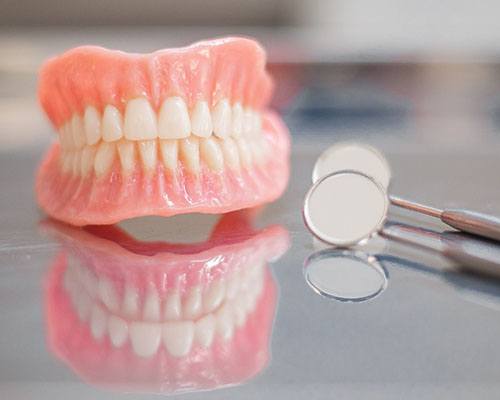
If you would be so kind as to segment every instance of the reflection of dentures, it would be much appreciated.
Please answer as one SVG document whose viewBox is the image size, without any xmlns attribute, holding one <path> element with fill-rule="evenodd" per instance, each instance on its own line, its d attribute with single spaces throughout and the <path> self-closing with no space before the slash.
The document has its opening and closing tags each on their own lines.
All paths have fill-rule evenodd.
<svg viewBox="0 0 500 400">
<path fill-rule="evenodd" d="M 280 119 L 265 108 L 272 91 L 272 82 L 265 68 L 265 52 L 255 41 L 239 38 L 230 38 L 198 43 L 182 49 L 162 50 L 148 55 L 130 54 L 91 46 L 74 49 L 46 63 L 40 74 L 39 96 L 41 104 L 59 133 L 59 142 L 54 145 L 42 165 L 38 180 L 37 191 L 41 205 L 52 216 L 77 225 L 114 222 L 137 215 L 171 215 L 183 212 L 205 212 L 218 213 L 253 206 L 276 199 L 284 189 L 288 174 L 288 134 Z"/>
<path fill-rule="evenodd" d="M 235 213 L 222 218 L 208 241 L 197 245 L 172 245 L 165 243 L 140 243 L 115 227 L 92 228 L 88 230 L 77 229 L 51 222 L 45 226 L 62 241 L 63 249 L 49 275 L 46 290 L 46 306 L 49 342 L 52 349 L 84 379 L 92 383 L 121 389 L 172 392 L 182 390 L 199 390 L 239 383 L 258 373 L 268 362 L 268 346 L 276 298 L 275 284 L 266 264 L 284 252 L 289 243 L 287 233 L 280 227 L 271 227 L 258 232 L 245 234 L 228 242 L 227 235 L 240 217 Z"/>
</svg>

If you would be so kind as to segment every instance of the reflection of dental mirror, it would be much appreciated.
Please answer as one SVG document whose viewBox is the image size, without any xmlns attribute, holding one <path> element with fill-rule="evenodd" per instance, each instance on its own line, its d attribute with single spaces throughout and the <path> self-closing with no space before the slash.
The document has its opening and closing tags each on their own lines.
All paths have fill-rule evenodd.
<svg viewBox="0 0 500 400">
<path fill-rule="evenodd" d="M 386 288 L 388 279 L 386 272 L 375 257 L 361 252 L 354 252 L 346 250 L 333 250 L 329 249 L 315 253 L 306 260 L 304 267 L 304 275 L 307 282 L 314 291 L 323 296 L 337 300 L 349 302 L 359 302 L 372 299 L 381 293 Z"/>
<path fill-rule="evenodd" d="M 314 168 L 313 175 L 314 184 L 307 196 L 304 207 L 308 204 L 308 196 L 315 196 L 314 204 L 326 203 L 319 200 L 321 193 L 327 193 L 331 197 L 338 194 L 339 179 L 332 185 L 332 180 L 326 179 L 338 172 L 345 172 L 346 170 L 357 171 L 379 183 L 379 188 L 393 205 L 437 218 L 446 224 L 459 230 L 500 241 L 500 218 L 462 209 L 439 209 L 411 201 L 395 196 L 385 194 L 391 175 L 389 165 L 382 154 L 368 146 L 351 143 L 334 145 L 325 151 L 319 158 Z M 336 238 L 330 244 L 344 247 L 349 240 L 326 232 L 321 236 Z M 350 198 L 359 206 L 359 201 L 354 199 L 360 191 L 358 183 L 351 193 L 342 193 L 343 198 Z M 375 227 L 371 224 L 367 223 L 364 235 L 360 235 L 360 240 L 370 237 L 373 233 Z M 364 202 L 364 208 L 374 207 L 370 203 L 371 197 Z M 304 209 L 304 214 L 319 214 L 320 210 L 313 211 Z M 373 188 L 373 183 L 366 181 L 364 186 Z M 318 190 L 319 185 L 325 185 L 330 188 Z M 343 185 L 340 189 L 349 190 L 349 185 Z M 352 214 L 353 210 L 340 210 L 337 214 L 344 211 Z M 350 180 L 360 182 L 359 178 Z M 315 235 L 321 238 L 317 230 Z M 341 181 L 346 181 L 345 176 Z M 350 202 L 344 202 L 346 206 Z M 331 189 L 333 185 L 335 192 Z M 311 229 L 312 225 L 307 225 Z"/>
</svg>

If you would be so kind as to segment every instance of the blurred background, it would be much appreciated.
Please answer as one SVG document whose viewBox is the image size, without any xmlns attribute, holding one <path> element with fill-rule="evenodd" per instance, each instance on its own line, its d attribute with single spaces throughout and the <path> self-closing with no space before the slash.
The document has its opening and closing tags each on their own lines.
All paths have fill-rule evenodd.
<svg viewBox="0 0 500 400">
<path fill-rule="evenodd" d="M 36 99 L 36 73 L 44 59 L 77 45 L 94 44 L 130 51 L 145 52 L 169 46 L 182 46 L 203 38 L 226 35 L 248 35 L 258 38 L 268 50 L 269 68 L 276 79 L 277 87 L 273 103 L 284 115 L 296 140 L 315 138 L 331 142 L 333 137 L 354 137 L 376 142 L 380 146 L 397 146 L 399 151 L 418 148 L 427 152 L 468 152 L 472 147 L 479 151 L 496 152 L 500 115 L 500 88 L 498 63 L 500 59 L 500 28 L 498 24 L 500 1 L 443 0 L 439 2 L 427 0 L 244 0 L 162 0 L 79 0 L 62 2 L 57 0 L 0 0 L 0 130 L 0 151 L 31 147 L 36 148 L 50 140 L 50 128 L 39 108 Z"/>
</svg>

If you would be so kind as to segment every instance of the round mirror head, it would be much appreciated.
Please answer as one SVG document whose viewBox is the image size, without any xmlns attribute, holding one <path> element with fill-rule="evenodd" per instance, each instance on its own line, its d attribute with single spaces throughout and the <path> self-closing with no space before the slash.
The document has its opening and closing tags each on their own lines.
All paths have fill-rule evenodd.
<svg viewBox="0 0 500 400">
<path fill-rule="evenodd" d="M 339 171 L 326 176 L 317 181 L 308 192 L 304 201 L 303 216 L 306 225 L 313 235 L 324 242 L 334 246 L 343 247 L 351 246 L 364 241 L 376 234 L 385 221 L 388 205 L 388 198 L 384 188 L 370 177 L 356 171 Z"/>
<path fill-rule="evenodd" d="M 391 174 L 390 168 L 388 163 L 384 156 L 377 150 L 371 146 L 364 144 L 343 142 L 331 146 L 320 155 L 315 164 L 313 171 L 312 179 L 314 183 L 321 178 L 333 172 L 344 170 L 355 170 L 372 177 L 386 189 L 388 188 L 390 182 Z"/>
<path fill-rule="evenodd" d="M 325 297 L 345 302 L 361 302 L 374 298 L 384 291 L 388 283 L 388 278 L 385 270 L 374 256 L 370 256 L 364 253 L 345 250 L 328 250 L 316 253 L 309 257 L 306 261 L 304 268 L 304 276 L 309 286 L 317 293 Z"/>
</svg>

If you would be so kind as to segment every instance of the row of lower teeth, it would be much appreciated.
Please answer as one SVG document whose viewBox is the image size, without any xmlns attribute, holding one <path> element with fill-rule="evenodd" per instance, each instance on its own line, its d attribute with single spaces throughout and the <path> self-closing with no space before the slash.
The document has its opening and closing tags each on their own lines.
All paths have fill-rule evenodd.
<svg viewBox="0 0 500 400">
<path fill-rule="evenodd" d="M 117 142 L 102 142 L 98 145 L 86 146 L 81 149 L 69 151 L 62 148 L 60 159 L 62 171 L 77 176 L 85 176 L 93 170 L 97 176 L 102 176 L 109 172 L 116 159 L 119 159 L 122 170 L 125 174 L 132 172 L 139 162 L 145 170 L 153 171 L 159 161 L 167 169 L 175 172 L 180 161 L 186 169 L 195 174 L 199 172 L 203 162 L 212 171 L 222 171 L 226 166 L 232 169 L 249 166 L 253 163 L 261 163 L 265 158 L 268 150 L 266 141 L 263 136 L 251 138 L 246 137 L 221 139 L 214 137 L 199 139 L 194 137 L 178 140 L 147 140 L 139 141 L 121 140 Z"/>
<path fill-rule="evenodd" d="M 164 101 L 157 115 L 146 98 L 139 98 L 133 99 L 127 102 L 124 117 L 114 105 L 107 105 L 102 113 L 92 106 L 86 108 L 82 118 L 77 112 L 64 124 L 60 128 L 62 146 L 67 149 L 77 149 L 87 145 L 96 145 L 99 141 L 110 142 L 115 142 L 124 138 L 130 140 L 173 139 L 183 139 L 191 135 L 202 138 L 207 138 L 214 135 L 220 138 L 250 136 L 258 135 L 261 131 L 261 117 L 259 113 L 248 108 L 243 108 L 240 103 L 230 104 L 228 100 L 224 99 L 220 101 L 210 110 L 208 103 L 204 101 L 199 101 L 194 105 L 193 109 L 189 111 L 183 99 L 179 97 L 170 97 Z"/>
</svg>

